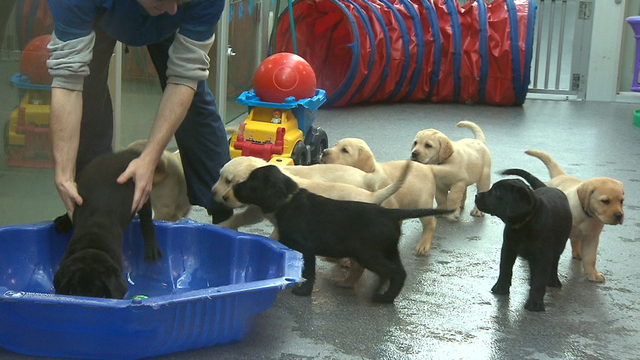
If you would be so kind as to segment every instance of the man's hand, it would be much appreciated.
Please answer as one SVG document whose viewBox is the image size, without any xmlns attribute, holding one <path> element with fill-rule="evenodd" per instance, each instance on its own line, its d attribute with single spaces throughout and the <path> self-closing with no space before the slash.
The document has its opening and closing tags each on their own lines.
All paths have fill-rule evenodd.
<svg viewBox="0 0 640 360">
<path fill-rule="evenodd" d="M 137 158 L 130 162 L 127 168 L 117 179 L 117 183 L 121 185 L 131 179 L 135 185 L 135 191 L 131 210 L 132 214 L 137 213 L 148 200 L 151 192 L 153 181 L 153 177 L 156 164 L 154 161 L 146 160 L 141 157 Z"/>
<path fill-rule="evenodd" d="M 83 199 L 79 194 L 77 188 L 77 184 L 72 180 L 62 180 L 54 182 L 56 183 L 57 190 L 64 204 L 70 219 L 73 219 L 73 212 L 76 205 L 78 206 L 82 205 Z"/>
<path fill-rule="evenodd" d="M 126 170 L 117 179 L 118 184 L 123 184 L 131 178 L 135 184 L 135 190 L 132 208 L 132 213 L 139 211 L 149 198 L 152 187 L 154 171 L 167 144 L 175 132 L 182 122 L 191 103 L 195 90 L 187 86 L 172 83 L 168 83 L 163 93 L 148 141 L 141 155 L 130 163 Z"/>
</svg>

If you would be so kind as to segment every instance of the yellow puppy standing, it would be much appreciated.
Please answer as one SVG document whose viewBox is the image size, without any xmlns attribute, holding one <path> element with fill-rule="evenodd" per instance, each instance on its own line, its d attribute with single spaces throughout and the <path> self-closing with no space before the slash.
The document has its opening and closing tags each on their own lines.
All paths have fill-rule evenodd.
<svg viewBox="0 0 640 360">
<path fill-rule="evenodd" d="M 558 188 L 566 194 L 571 208 L 573 222 L 570 236 L 573 258 L 581 260 L 583 269 L 586 276 L 590 281 L 599 282 L 605 282 L 605 276 L 597 271 L 595 266 L 600 234 L 605 224 L 612 225 L 622 224 L 624 219 L 624 212 L 623 208 L 624 194 L 623 184 L 619 181 L 611 178 L 603 177 L 589 179 L 584 181 L 572 176 L 566 175 L 559 165 L 545 152 L 537 150 L 528 150 L 524 152 L 541 160 L 549 171 L 551 179 L 547 182 L 547 186 Z"/>
<path fill-rule="evenodd" d="M 381 188 L 397 180 L 406 161 L 377 162 L 371 150 L 364 140 L 356 138 L 345 138 L 337 142 L 335 146 L 324 151 L 320 162 L 327 164 L 336 164 L 347 165 L 361 170 L 371 175 L 376 188 Z M 403 187 L 388 200 L 394 200 L 399 208 L 432 208 L 435 192 L 435 179 L 430 166 L 416 164 L 407 178 Z M 422 256 L 429 252 L 434 235 L 437 220 L 433 217 L 424 217 L 419 219 L 423 227 L 421 240 L 416 248 L 416 252 Z M 386 202 L 382 205 L 389 207 Z"/>
<path fill-rule="evenodd" d="M 438 165 L 439 169 L 434 173 L 437 187 L 436 196 L 436 201 L 439 208 L 456 209 L 450 218 L 458 219 L 466 201 L 467 187 L 476 183 L 477 193 L 489 190 L 491 183 L 490 169 L 491 165 L 491 155 L 485 144 L 485 138 L 484 134 L 478 125 L 470 121 L 461 121 L 456 124 L 457 127 L 465 127 L 471 129 L 475 135 L 475 139 L 464 139 L 453 141 L 440 131 L 433 129 L 428 129 L 418 132 L 414 139 L 411 151 L 412 160 L 425 164 Z M 475 205 L 470 214 L 479 217 L 484 215 Z"/>
</svg>

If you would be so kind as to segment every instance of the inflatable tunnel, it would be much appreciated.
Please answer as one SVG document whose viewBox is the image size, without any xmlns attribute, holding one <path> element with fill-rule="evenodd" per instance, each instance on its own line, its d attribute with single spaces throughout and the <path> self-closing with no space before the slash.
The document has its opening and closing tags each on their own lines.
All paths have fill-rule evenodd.
<svg viewBox="0 0 640 360">
<path fill-rule="evenodd" d="M 326 90 L 328 106 L 342 106 L 356 103 L 386 101 L 415 101 L 481 103 L 497 105 L 520 105 L 524 103 L 529 83 L 535 19 L 535 4 L 526 0 L 495 0 L 487 3 L 482 0 L 472 0 L 461 6 L 456 0 L 296 0 L 291 6 L 295 31 L 291 31 L 289 7 L 280 14 L 270 48 L 274 52 L 293 52 L 293 40 L 297 45 L 297 53 L 308 61 L 316 73 L 318 87 Z"/>
</svg>

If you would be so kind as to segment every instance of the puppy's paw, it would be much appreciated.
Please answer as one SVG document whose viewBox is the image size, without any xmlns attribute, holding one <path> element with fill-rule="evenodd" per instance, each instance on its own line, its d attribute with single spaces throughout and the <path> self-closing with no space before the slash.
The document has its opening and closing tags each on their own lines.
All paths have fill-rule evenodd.
<svg viewBox="0 0 640 360">
<path fill-rule="evenodd" d="M 344 278 L 346 279 L 342 279 L 335 282 L 335 285 L 340 288 L 344 288 L 346 289 L 355 287 L 354 286 L 357 281 L 354 281 L 348 278 Z"/>
<path fill-rule="evenodd" d="M 485 213 L 481 211 L 476 207 L 474 207 L 470 213 L 471 216 L 476 217 L 484 217 Z"/>
<path fill-rule="evenodd" d="M 498 295 L 507 295 L 509 292 L 509 288 L 510 286 L 508 285 L 497 283 L 492 287 L 491 292 Z"/>
<path fill-rule="evenodd" d="M 528 299 L 524 307 L 527 310 L 537 312 L 545 311 L 545 309 L 544 302 L 535 300 Z"/>
<path fill-rule="evenodd" d="M 420 256 L 424 256 L 426 255 L 430 252 L 430 248 L 431 244 L 427 244 L 419 243 L 415 249 L 416 255 Z"/>
<path fill-rule="evenodd" d="M 151 246 L 153 247 L 145 247 L 145 249 L 144 260 L 148 262 L 154 262 L 162 258 L 162 252 L 159 247 L 155 246 Z"/>
<path fill-rule="evenodd" d="M 557 276 L 556 275 L 555 279 L 550 279 L 547 284 L 548 287 L 561 288 L 562 286 L 562 284 Z"/>
<path fill-rule="evenodd" d="M 312 292 L 313 288 L 313 283 L 311 283 L 307 281 L 306 281 L 296 287 L 293 288 L 292 293 L 297 296 L 310 296 Z"/>
<path fill-rule="evenodd" d="M 378 303 L 389 304 L 393 303 L 393 302 L 395 298 L 390 296 L 385 293 L 381 293 L 383 294 L 377 294 L 373 295 L 372 300 L 373 302 Z"/>
<path fill-rule="evenodd" d="M 219 226 L 231 229 L 236 230 L 239 228 L 239 224 L 238 224 L 231 218 L 216 224 Z"/>
<path fill-rule="evenodd" d="M 592 273 L 590 273 L 586 275 L 588 280 L 594 282 L 599 283 L 603 283 L 605 282 L 605 278 L 603 274 L 599 272 L 595 271 Z"/>
<path fill-rule="evenodd" d="M 460 213 L 461 212 L 457 211 L 456 212 L 446 215 L 443 217 L 449 221 L 454 222 L 458 222 L 460 219 Z"/>
<path fill-rule="evenodd" d="M 66 214 L 57 217 L 54 221 L 54 228 L 57 234 L 58 233 L 65 233 L 71 231 L 73 225 L 71 220 L 67 213 L 64 213 Z"/>
</svg>

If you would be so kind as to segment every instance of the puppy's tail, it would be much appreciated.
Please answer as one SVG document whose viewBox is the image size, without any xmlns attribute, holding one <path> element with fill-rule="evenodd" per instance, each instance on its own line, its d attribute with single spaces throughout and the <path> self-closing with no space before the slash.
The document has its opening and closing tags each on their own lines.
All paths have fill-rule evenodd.
<svg viewBox="0 0 640 360">
<path fill-rule="evenodd" d="M 456 126 L 457 127 L 470 129 L 473 133 L 476 139 L 481 141 L 486 144 L 486 141 L 485 136 L 483 132 L 479 126 L 473 122 L 464 120 L 457 123 Z"/>
<path fill-rule="evenodd" d="M 546 152 L 538 150 L 526 150 L 525 153 L 529 155 L 537 158 L 541 160 L 547 168 L 550 174 L 550 177 L 553 178 L 562 175 L 566 175 L 562 169 Z"/>
<path fill-rule="evenodd" d="M 399 221 L 412 218 L 419 218 L 431 216 L 443 215 L 448 214 L 455 211 L 452 209 L 438 209 L 422 208 L 417 209 L 387 209 L 393 218 Z"/>
<path fill-rule="evenodd" d="M 526 180 L 533 189 L 541 188 L 546 186 L 543 182 L 536 177 L 530 173 L 524 170 L 520 169 L 507 169 L 502 172 L 502 175 L 512 175 L 519 176 Z"/>
<path fill-rule="evenodd" d="M 373 192 L 373 198 L 371 202 L 379 205 L 385 200 L 395 194 L 404 184 L 414 162 L 407 160 L 405 166 L 397 180 L 389 185 L 379 190 Z"/>
</svg>

